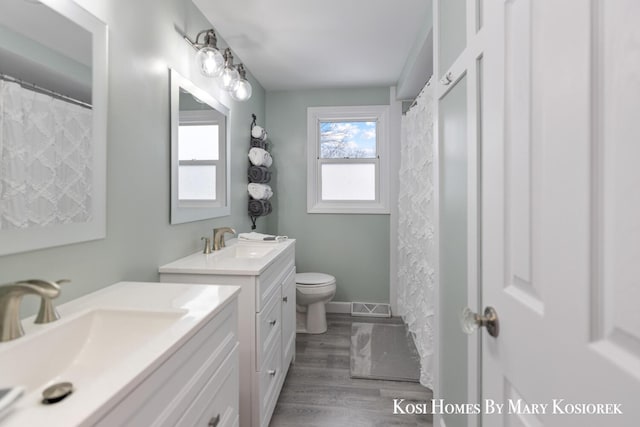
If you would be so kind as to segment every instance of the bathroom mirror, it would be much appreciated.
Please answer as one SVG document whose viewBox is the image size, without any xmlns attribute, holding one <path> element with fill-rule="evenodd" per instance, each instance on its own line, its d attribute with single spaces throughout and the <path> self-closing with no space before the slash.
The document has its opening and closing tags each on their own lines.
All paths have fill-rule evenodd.
<svg viewBox="0 0 640 427">
<path fill-rule="evenodd" d="M 96 239 L 105 238 L 106 177 L 107 57 L 107 26 L 72 0 L 2 0 L 0 13 L 0 255 L 14 253 Z"/>
<path fill-rule="evenodd" d="M 171 92 L 171 223 L 176 224 L 230 215 L 229 190 L 230 186 L 229 167 L 229 109 L 207 92 L 179 74 L 174 70 L 170 70 Z"/>
</svg>

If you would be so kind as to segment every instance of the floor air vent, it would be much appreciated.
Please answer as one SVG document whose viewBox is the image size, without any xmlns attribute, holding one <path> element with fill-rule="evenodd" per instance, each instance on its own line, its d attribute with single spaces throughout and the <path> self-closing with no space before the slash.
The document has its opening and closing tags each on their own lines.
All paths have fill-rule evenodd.
<svg viewBox="0 0 640 427">
<path fill-rule="evenodd" d="M 390 305 L 385 303 L 374 303 L 352 302 L 351 305 L 351 315 L 361 317 L 391 317 L 391 312 Z"/>
</svg>

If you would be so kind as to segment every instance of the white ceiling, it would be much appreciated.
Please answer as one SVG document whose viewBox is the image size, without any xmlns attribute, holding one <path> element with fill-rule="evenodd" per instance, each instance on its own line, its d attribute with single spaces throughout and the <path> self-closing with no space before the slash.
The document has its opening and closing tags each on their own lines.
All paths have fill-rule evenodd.
<svg viewBox="0 0 640 427">
<path fill-rule="evenodd" d="M 218 34 L 227 42 L 238 58 L 236 62 L 243 62 L 266 90 L 381 86 L 391 86 L 397 83 L 417 38 L 426 33 L 425 28 L 431 25 L 431 0 L 192 0 L 212 24 Z"/>
</svg>

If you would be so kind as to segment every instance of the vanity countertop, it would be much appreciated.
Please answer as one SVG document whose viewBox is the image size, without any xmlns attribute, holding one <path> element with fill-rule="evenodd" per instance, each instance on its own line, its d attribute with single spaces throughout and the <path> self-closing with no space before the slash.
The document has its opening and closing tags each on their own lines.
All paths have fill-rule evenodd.
<svg viewBox="0 0 640 427">
<path fill-rule="evenodd" d="M 120 282 L 58 306 L 61 317 L 58 321 L 42 325 L 33 325 L 33 318 L 23 319 L 25 336 L 12 341 L 0 342 L 0 387 L 24 386 L 27 390 L 8 416 L 0 421 L 2 427 L 45 425 L 52 426 L 91 425 L 107 412 L 160 366 L 230 302 L 239 292 L 240 288 L 233 286 L 206 286 L 190 284 L 127 282 Z M 61 381 L 73 382 L 74 392 L 61 402 L 49 405 L 42 405 L 42 390 L 49 385 Z"/>
<path fill-rule="evenodd" d="M 159 273 L 188 274 L 195 274 L 246 275 L 255 276 L 259 275 L 265 270 L 286 250 L 294 245 L 296 239 L 291 239 L 275 242 L 258 242 L 240 241 L 236 239 L 230 239 L 224 249 L 207 254 L 198 252 L 159 267 Z M 264 251 L 268 252 L 260 257 L 250 254 L 251 249 L 255 249 L 258 256 Z M 246 249 L 250 252 L 242 251 Z M 240 256 L 235 256 L 238 252 Z"/>
</svg>

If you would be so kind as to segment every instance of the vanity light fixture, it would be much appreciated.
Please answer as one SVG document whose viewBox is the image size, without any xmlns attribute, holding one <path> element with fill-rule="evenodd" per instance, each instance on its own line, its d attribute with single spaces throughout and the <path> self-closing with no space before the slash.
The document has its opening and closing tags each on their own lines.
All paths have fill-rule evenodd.
<svg viewBox="0 0 640 427">
<path fill-rule="evenodd" d="M 239 79 L 234 89 L 231 93 L 232 98 L 237 101 L 246 101 L 251 97 L 252 93 L 252 87 L 250 83 L 246 77 L 246 71 L 243 64 L 237 64 L 236 68 L 239 74 Z"/>
<path fill-rule="evenodd" d="M 237 101 L 246 101 L 252 96 L 252 87 L 246 77 L 246 71 L 243 64 L 234 65 L 232 51 L 227 47 L 222 54 L 217 47 L 217 38 L 214 29 L 201 30 L 196 36 L 195 41 L 191 41 L 185 34 L 183 37 L 196 51 L 196 63 L 198 68 L 205 77 L 216 78 L 219 85 L 230 93 L 231 98 Z M 203 42 L 199 42 L 201 37 L 203 37 Z"/>
</svg>

